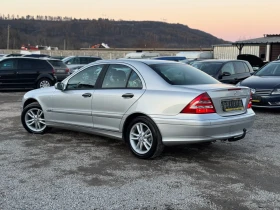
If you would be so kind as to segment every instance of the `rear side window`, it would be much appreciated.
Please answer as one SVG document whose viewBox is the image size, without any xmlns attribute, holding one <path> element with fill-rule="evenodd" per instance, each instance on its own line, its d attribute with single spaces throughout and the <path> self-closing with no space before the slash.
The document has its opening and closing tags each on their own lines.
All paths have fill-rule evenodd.
<svg viewBox="0 0 280 210">
<path fill-rule="evenodd" d="M 51 66 L 50 65 L 46 60 L 37 60 L 33 59 L 35 60 L 30 60 L 32 64 L 32 69 L 50 69 L 53 67 Z"/>
<path fill-rule="evenodd" d="M 235 70 L 236 74 L 245 73 L 246 71 L 245 67 L 243 62 L 234 62 Z"/>
<path fill-rule="evenodd" d="M 218 63 L 210 62 L 212 63 L 200 62 L 202 63 L 197 62 L 195 63 L 193 63 L 192 66 L 201 70 L 206 73 L 210 75 L 214 75 L 213 76 L 217 74 L 220 69 L 222 65 L 222 63 Z"/>
<path fill-rule="evenodd" d="M 66 70 L 67 67 L 62 61 L 58 60 L 48 60 L 49 63 L 55 68 L 65 68 Z"/>
<path fill-rule="evenodd" d="M 157 64 L 149 65 L 155 72 L 167 82 L 172 85 L 190 85 L 209 84 L 216 84 L 221 83 L 215 79 L 207 74 L 199 70 L 188 65 L 175 63 L 173 64 Z"/>
</svg>

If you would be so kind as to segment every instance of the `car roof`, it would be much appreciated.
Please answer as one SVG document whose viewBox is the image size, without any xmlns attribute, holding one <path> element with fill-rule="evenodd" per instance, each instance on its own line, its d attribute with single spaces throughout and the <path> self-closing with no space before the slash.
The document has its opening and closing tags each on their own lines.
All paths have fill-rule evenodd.
<svg viewBox="0 0 280 210">
<path fill-rule="evenodd" d="M 197 63 L 218 63 L 216 62 L 223 63 L 235 61 L 238 61 L 247 62 L 243 60 L 231 59 L 225 60 L 227 59 L 207 59 L 205 60 L 198 60 L 194 62 Z"/>
<path fill-rule="evenodd" d="M 147 65 L 159 64 L 163 64 L 178 63 L 178 62 L 168 60 L 164 60 L 150 59 L 128 59 L 122 58 L 124 59 L 112 60 L 106 60 L 109 61 L 114 61 L 112 62 L 120 61 L 124 61 L 128 63 L 143 63 Z M 100 62 L 102 61 L 97 61 Z"/>
<path fill-rule="evenodd" d="M 41 57 L 43 58 L 26 57 L 6 57 L 1 60 L 1 61 L 9 59 L 23 59 L 28 60 L 26 59 L 31 60 L 55 60 L 62 61 L 58 59 L 46 58 Z"/>
</svg>

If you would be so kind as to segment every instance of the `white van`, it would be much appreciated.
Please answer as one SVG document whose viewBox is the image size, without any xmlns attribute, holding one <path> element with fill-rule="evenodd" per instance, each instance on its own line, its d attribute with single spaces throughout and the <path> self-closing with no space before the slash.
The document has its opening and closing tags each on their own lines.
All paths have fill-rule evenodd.
<svg viewBox="0 0 280 210">
<path fill-rule="evenodd" d="M 130 53 L 126 54 L 125 58 L 130 59 L 141 59 L 150 58 L 159 57 L 160 55 L 159 53 L 149 52 L 132 52 L 134 53 Z"/>
</svg>

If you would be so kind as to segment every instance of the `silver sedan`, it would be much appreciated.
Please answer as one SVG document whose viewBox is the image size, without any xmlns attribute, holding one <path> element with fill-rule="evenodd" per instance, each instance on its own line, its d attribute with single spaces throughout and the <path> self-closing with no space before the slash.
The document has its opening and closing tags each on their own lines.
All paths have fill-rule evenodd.
<svg viewBox="0 0 280 210">
<path fill-rule="evenodd" d="M 91 133 L 124 140 L 129 146 L 133 154 L 140 158 L 146 159 L 158 156 L 165 146 L 182 144 L 211 142 L 217 140 L 235 141 L 244 138 L 253 123 L 255 114 L 251 108 L 251 98 L 250 89 L 245 87 L 239 87 L 223 84 L 201 71 L 187 65 L 173 62 L 156 60 L 103 60 L 88 65 L 84 67 L 53 87 L 38 89 L 26 93 L 23 98 L 23 109 L 21 119 L 24 127 L 29 133 L 41 134 L 54 127 Z"/>
</svg>

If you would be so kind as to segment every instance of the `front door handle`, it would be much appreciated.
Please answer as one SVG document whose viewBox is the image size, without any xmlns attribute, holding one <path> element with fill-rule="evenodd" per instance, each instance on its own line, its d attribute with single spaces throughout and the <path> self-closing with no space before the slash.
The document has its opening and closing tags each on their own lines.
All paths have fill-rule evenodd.
<svg viewBox="0 0 280 210">
<path fill-rule="evenodd" d="M 82 95 L 84 98 L 91 97 L 93 95 L 90 93 L 86 93 Z"/>
<path fill-rule="evenodd" d="M 125 93 L 127 94 L 123 94 L 122 97 L 125 98 L 133 98 L 134 96 L 134 94 L 130 93 Z"/>
</svg>

